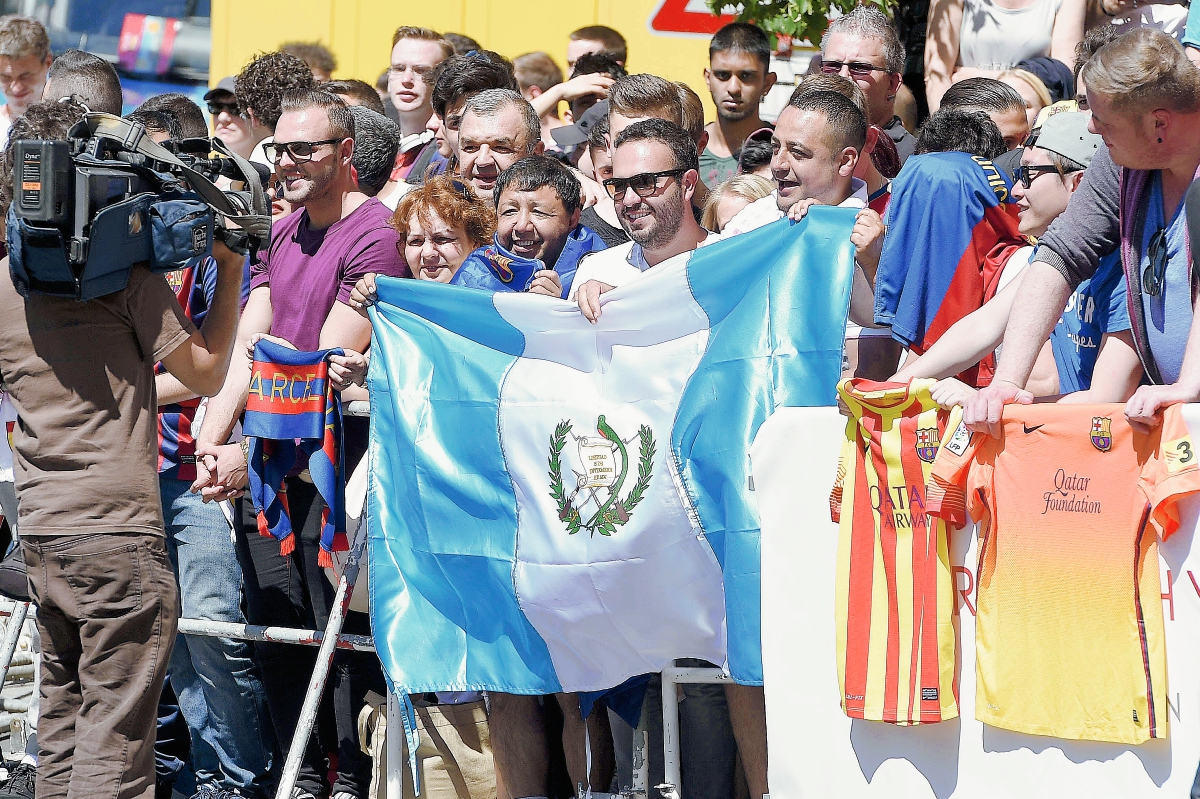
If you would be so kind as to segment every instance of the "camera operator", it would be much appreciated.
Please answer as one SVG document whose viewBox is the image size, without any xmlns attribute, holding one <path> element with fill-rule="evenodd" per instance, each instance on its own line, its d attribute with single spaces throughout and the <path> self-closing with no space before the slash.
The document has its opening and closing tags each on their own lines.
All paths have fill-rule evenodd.
<svg viewBox="0 0 1200 799">
<path fill-rule="evenodd" d="M 197 395 L 214 394 L 223 382 L 234 340 L 244 259 L 218 242 L 212 250 L 218 265 L 217 294 L 199 331 L 191 324 L 164 276 L 134 263 L 125 289 L 86 302 L 34 292 L 23 298 L 8 278 L 0 276 L 0 373 L 21 418 L 13 433 L 15 475 L 20 499 L 21 540 L 42 643 L 37 796 L 93 796 L 148 799 L 154 795 L 154 734 L 157 704 L 175 636 L 179 606 L 177 585 L 167 556 L 157 474 L 155 363 L 161 361 L 166 369 Z M 13 127 L 0 178 L 7 188 L 11 182 L 15 140 L 62 139 L 84 111 L 76 103 L 35 103 Z"/>
<path fill-rule="evenodd" d="M 119 116 L 122 111 L 122 94 L 120 80 L 114 68 L 104 59 L 77 49 L 69 49 L 54 59 L 49 68 L 42 96 L 42 100 L 51 101 L 71 98 L 85 105 L 89 111 L 107 113 Z"/>
</svg>

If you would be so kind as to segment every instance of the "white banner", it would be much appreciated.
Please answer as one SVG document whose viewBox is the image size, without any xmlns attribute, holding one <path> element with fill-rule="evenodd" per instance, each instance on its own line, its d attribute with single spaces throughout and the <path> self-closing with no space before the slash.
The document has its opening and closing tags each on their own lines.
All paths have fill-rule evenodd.
<svg viewBox="0 0 1200 799">
<path fill-rule="evenodd" d="M 1181 504 L 1183 526 L 1159 548 L 1168 666 L 1169 736 L 1137 746 L 1073 741 L 1017 733 L 984 725 L 975 719 L 974 586 L 976 538 L 973 529 L 954 532 L 951 542 L 959 626 L 959 719 L 913 728 L 846 718 L 839 707 L 834 614 L 838 526 L 830 521 L 828 497 L 834 478 L 846 420 L 833 408 L 779 409 L 761 428 L 751 454 L 762 528 L 762 645 L 767 707 L 770 791 L 773 799 L 883 797 L 894 799 L 1019 797 L 1023 799 L 1187 797 L 1200 759 L 1200 549 L 1193 551 L 1200 497 Z M 1200 433 L 1200 404 L 1184 409 L 1193 437 Z M 1088 592 L 1086 583 L 1070 589 Z"/>
</svg>

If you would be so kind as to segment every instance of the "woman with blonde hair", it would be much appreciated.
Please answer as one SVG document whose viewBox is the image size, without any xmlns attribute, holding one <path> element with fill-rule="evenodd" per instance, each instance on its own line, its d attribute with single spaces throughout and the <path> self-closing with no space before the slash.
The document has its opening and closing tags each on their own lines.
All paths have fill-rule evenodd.
<svg viewBox="0 0 1200 799">
<path fill-rule="evenodd" d="M 1013 68 L 1002 71 L 996 78 L 1000 81 L 1009 85 L 1020 94 L 1025 103 L 1030 129 L 1034 128 L 1036 120 L 1042 109 L 1052 104 L 1052 98 L 1046 85 L 1038 76 L 1031 72 L 1020 68 Z"/>
<path fill-rule="evenodd" d="M 737 213 L 756 200 L 769 196 L 775 188 L 771 181 L 759 175 L 753 174 L 737 174 L 732 177 L 711 191 L 705 203 L 702 215 L 702 227 L 718 233 Z"/>
</svg>

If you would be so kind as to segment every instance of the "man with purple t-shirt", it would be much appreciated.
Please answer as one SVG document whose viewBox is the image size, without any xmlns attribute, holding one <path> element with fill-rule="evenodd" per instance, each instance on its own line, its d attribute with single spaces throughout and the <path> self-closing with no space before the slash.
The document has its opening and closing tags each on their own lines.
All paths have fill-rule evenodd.
<svg viewBox="0 0 1200 799">
<path fill-rule="evenodd" d="M 245 454 L 239 444 L 224 445 L 248 398 L 251 342 L 267 334 L 305 351 L 337 347 L 363 352 L 370 344 L 371 324 L 346 304 L 353 287 L 360 276 L 371 273 L 408 277 L 409 273 L 400 254 L 398 234 L 388 225 L 390 213 L 378 200 L 359 192 L 352 167 L 354 119 L 340 98 L 322 91 L 298 90 L 285 94 L 273 142 L 264 149 L 274 164 L 287 201 L 300 209 L 274 225 L 270 247 L 252 269 L 251 292 L 239 326 L 239 341 L 224 388 L 211 400 L 197 443 L 197 479 L 193 488 L 209 500 L 239 495 L 247 482 Z M 258 535 L 249 509 L 250 522 L 239 534 L 238 547 L 245 574 L 249 623 L 322 630 L 327 622 L 334 591 L 317 565 L 323 502 L 305 471 L 285 479 L 289 513 L 297 534 L 295 552 L 281 557 L 278 541 Z M 307 682 L 315 661 L 315 651 L 283 645 L 259 644 L 254 648 L 277 738 L 284 747 L 293 739 Z M 358 675 L 370 678 L 371 658 L 355 659 L 355 653 L 339 652 L 334 675 L 335 711 L 341 748 L 333 796 L 366 796 L 371 764 L 358 748 L 354 719 L 350 715 L 351 693 L 363 693 Z M 325 763 L 314 739 L 310 739 L 297 785 L 297 797 L 326 795 Z M 366 448 L 366 419 L 347 418 L 345 430 L 346 468 L 351 471 Z M 364 619 L 347 618 L 346 632 L 369 632 L 353 628 Z"/>
</svg>

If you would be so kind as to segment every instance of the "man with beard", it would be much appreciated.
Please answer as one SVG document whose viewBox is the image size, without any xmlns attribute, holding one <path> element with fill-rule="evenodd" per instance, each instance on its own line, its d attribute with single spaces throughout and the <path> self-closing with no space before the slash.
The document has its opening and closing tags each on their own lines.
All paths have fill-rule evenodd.
<svg viewBox="0 0 1200 799">
<path fill-rule="evenodd" d="M 737 172 L 738 162 L 736 156 L 748 134 L 769 125 L 759 117 L 760 103 L 776 82 L 776 75 L 768 70 L 771 48 L 766 34 L 756 26 L 744 23 L 731 23 L 721 28 L 712 38 L 709 49 L 710 64 L 703 73 L 717 111 L 717 119 L 706 127 L 709 134 L 707 146 L 699 156 L 700 176 L 705 185 L 715 187 Z"/>
<path fill-rule="evenodd" d="M 631 238 L 631 242 L 585 257 L 578 268 L 570 296 L 576 300 L 585 317 L 594 322 L 601 316 L 599 295 L 617 286 L 637 280 L 649 269 L 676 257 L 682 256 L 719 237 L 702 228 L 690 212 L 690 204 L 699 179 L 696 146 L 690 136 L 679 126 L 661 119 L 646 119 L 627 126 L 615 139 L 612 162 L 613 177 L 604 181 L 604 186 L 614 200 L 621 225 Z"/>
<path fill-rule="evenodd" d="M 293 90 L 283 95 L 273 140 L 263 149 L 275 166 L 286 200 L 300 209 L 275 224 L 269 249 L 252 268 L 251 290 L 239 328 L 239 338 L 222 391 L 211 399 L 197 443 L 197 479 L 192 489 L 209 500 L 236 497 L 247 482 L 245 450 L 238 444 L 225 444 L 246 403 L 251 374 L 248 345 L 266 333 L 306 352 L 338 346 L 361 353 L 370 346 L 371 324 L 347 304 L 356 280 L 369 272 L 399 277 L 410 274 L 400 255 L 399 236 L 389 225 L 389 210 L 359 189 L 353 166 L 355 119 L 339 97 L 317 90 Z M 279 542 L 256 533 L 252 508 L 238 535 L 238 551 L 246 575 L 247 620 L 252 624 L 323 630 L 332 604 L 333 590 L 317 563 L 324 505 L 315 487 L 304 472 L 285 479 L 289 515 L 296 531 L 294 552 L 281 557 Z M 315 651 L 278 644 L 260 644 L 254 648 L 277 740 L 287 746 L 298 723 L 305 685 L 315 662 Z M 361 665 L 341 652 L 335 662 L 334 695 L 340 745 L 337 782 L 332 791 L 364 796 L 371 767 L 359 750 L 346 676 L 356 676 Z M 306 750 L 294 797 L 327 796 L 325 761 L 313 738 Z M 348 417 L 345 426 L 346 468 L 351 471 L 365 448 L 366 421 Z M 359 626 L 351 613 L 344 630 L 369 633 L 364 617 Z"/>
<path fill-rule="evenodd" d="M 631 123 L 616 136 L 612 152 L 612 175 L 603 185 L 614 201 L 620 223 L 633 241 L 585 257 L 577 270 L 571 295 L 587 320 L 594 322 L 601 316 L 600 295 L 617 286 L 640 279 L 648 270 L 688 258 L 694 250 L 721 237 L 702 228 L 690 209 L 699 181 L 697 147 L 691 135 L 679 126 L 656 117 Z M 734 738 L 739 720 L 732 717 L 740 710 L 727 701 L 726 693 L 720 685 L 684 685 L 680 719 L 682 764 L 689 797 L 708 799 L 732 795 L 736 757 L 740 740 Z M 647 687 L 643 718 L 650 734 L 649 751 L 662 751 L 660 688 L 655 674 Z M 749 769 L 761 762 L 765 787 L 765 730 L 759 756 L 758 749 L 742 751 Z M 650 780 L 661 781 L 663 762 L 652 756 L 650 763 Z M 710 667 L 714 664 L 701 660 L 681 659 L 676 665 Z M 749 735 L 746 746 L 754 745 Z"/>
</svg>

